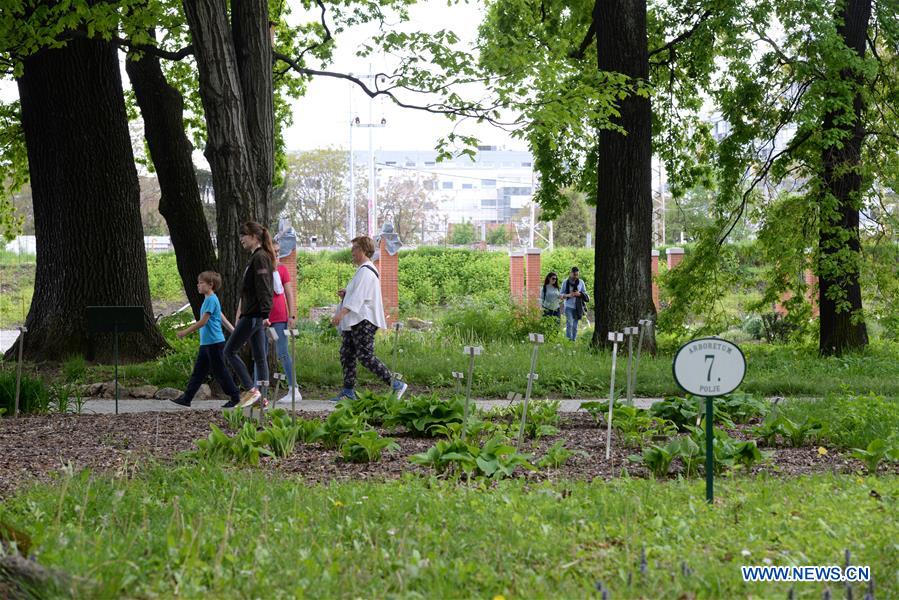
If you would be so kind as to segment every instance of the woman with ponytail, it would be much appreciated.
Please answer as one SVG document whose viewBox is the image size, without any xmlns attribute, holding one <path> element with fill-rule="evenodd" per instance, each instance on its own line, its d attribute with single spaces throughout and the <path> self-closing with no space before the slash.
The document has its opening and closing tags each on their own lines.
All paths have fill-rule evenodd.
<svg viewBox="0 0 899 600">
<path fill-rule="evenodd" d="M 245 364 L 238 355 L 241 348 L 249 341 L 259 381 L 268 381 L 265 330 L 267 326 L 273 298 L 273 270 L 276 263 L 276 257 L 268 230 L 257 222 L 248 222 L 241 226 L 239 233 L 242 247 L 251 252 L 251 258 L 243 276 L 240 297 L 234 329 L 225 346 L 224 355 L 237 374 L 240 381 L 247 390 L 241 397 L 240 407 L 253 406 L 262 396 L 261 391 L 251 377 Z"/>
</svg>

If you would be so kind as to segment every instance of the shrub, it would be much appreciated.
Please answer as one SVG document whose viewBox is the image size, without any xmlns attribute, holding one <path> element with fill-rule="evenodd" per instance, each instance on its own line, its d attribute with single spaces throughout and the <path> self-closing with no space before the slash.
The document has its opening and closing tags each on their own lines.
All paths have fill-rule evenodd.
<svg viewBox="0 0 899 600">
<path fill-rule="evenodd" d="M 50 400 L 49 392 L 42 380 L 23 374 L 20 383 L 20 390 L 19 409 L 21 413 L 45 413 L 49 410 Z M 0 408 L 4 409 L 6 415 L 10 416 L 14 414 L 16 386 L 16 371 L 0 371 Z"/>
<path fill-rule="evenodd" d="M 779 411 L 784 415 L 796 421 L 806 418 L 812 418 L 821 424 L 820 436 L 839 448 L 863 448 L 876 439 L 889 439 L 894 432 L 899 431 L 899 399 L 870 394 L 865 396 L 845 395 L 833 394 L 822 400 L 805 400 L 793 399 L 783 404 Z"/>
</svg>

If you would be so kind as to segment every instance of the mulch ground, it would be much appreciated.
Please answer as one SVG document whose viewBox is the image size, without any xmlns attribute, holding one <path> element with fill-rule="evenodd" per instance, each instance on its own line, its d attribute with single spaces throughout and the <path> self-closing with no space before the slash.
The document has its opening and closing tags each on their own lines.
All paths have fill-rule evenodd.
<svg viewBox="0 0 899 600">
<path fill-rule="evenodd" d="M 210 422 L 228 431 L 220 413 L 215 411 L 186 410 L 173 413 L 146 413 L 115 415 L 48 415 L 0 419 L 0 497 L 9 496 L 16 490 L 35 481 L 46 481 L 62 470 L 89 468 L 96 472 L 121 472 L 133 469 L 150 458 L 166 461 L 182 452 L 196 449 L 195 441 L 208 435 Z M 279 460 L 263 458 L 260 467 L 302 479 L 310 483 L 362 479 L 395 479 L 408 472 L 429 473 L 428 469 L 409 463 L 408 456 L 425 451 L 435 442 L 401 433 L 381 432 L 395 438 L 401 449 L 393 454 L 385 454 L 378 463 L 355 464 L 342 461 L 339 451 L 326 449 L 319 445 L 298 445 L 291 456 Z M 573 455 L 563 467 L 524 474 L 529 480 L 562 479 L 612 479 L 626 472 L 632 476 L 649 476 L 646 469 L 626 459 L 638 449 L 621 447 L 614 438 L 610 461 L 605 460 L 605 432 L 586 414 L 564 414 L 559 435 L 539 440 L 526 450 L 539 457 L 558 440 L 564 440 L 566 447 L 586 453 Z M 765 472 L 787 476 L 824 472 L 845 473 L 864 472 L 864 465 L 846 453 L 832 450 L 821 456 L 816 445 L 797 448 L 761 448 L 775 451 L 771 461 L 753 468 L 753 472 Z M 746 426 L 739 426 L 730 435 L 746 438 Z M 899 465 L 894 464 L 880 469 L 899 475 Z M 298 413 L 305 418 L 323 418 L 320 413 Z"/>
</svg>

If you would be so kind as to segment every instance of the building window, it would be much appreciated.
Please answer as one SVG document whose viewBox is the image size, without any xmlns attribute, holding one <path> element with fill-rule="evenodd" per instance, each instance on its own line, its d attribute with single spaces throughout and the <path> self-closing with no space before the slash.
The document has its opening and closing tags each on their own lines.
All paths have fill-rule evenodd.
<svg viewBox="0 0 899 600">
<path fill-rule="evenodd" d="M 528 161 L 523 161 L 525 162 L 521 162 L 521 166 L 524 167 L 532 167 L 532 162 Z"/>
<path fill-rule="evenodd" d="M 424 165 L 427 166 L 435 166 L 435 161 L 424 161 Z"/>
<path fill-rule="evenodd" d="M 492 199 L 482 199 L 481 202 L 481 207 L 484 208 L 488 208 L 496 207 L 497 205 L 497 201 L 498 200 L 490 198 Z"/>
<path fill-rule="evenodd" d="M 473 189 L 473 184 L 469 183 L 463 183 L 462 185 L 462 189 Z"/>
<path fill-rule="evenodd" d="M 487 188 L 492 187 L 496 187 L 496 183 L 497 183 L 495 179 L 481 179 L 481 186 Z"/>
<path fill-rule="evenodd" d="M 416 165 L 417 164 L 413 161 L 406 161 L 405 166 L 408 167 L 415 167 Z"/>
<path fill-rule="evenodd" d="M 451 181 L 443 181 L 441 185 L 442 189 L 446 189 L 449 190 L 453 189 L 453 182 Z"/>
<path fill-rule="evenodd" d="M 430 191 L 435 189 L 436 188 L 435 183 L 433 180 L 425 180 L 423 183 L 424 189 Z"/>
<path fill-rule="evenodd" d="M 396 161 L 386 161 L 386 163 L 384 163 L 388 166 L 394 166 L 397 164 Z"/>
</svg>

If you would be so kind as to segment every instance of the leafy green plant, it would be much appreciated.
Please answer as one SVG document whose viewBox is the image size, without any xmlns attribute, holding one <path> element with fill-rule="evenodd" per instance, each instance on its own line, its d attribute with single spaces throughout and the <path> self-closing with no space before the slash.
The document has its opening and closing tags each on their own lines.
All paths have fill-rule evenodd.
<svg viewBox="0 0 899 600">
<path fill-rule="evenodd" d="M 462 422 L 464 415 L 464 405 L 461 399 L 442 400 L 435 394 L 430 395 L 412 396 L 408 401 L 400 402 L 385 420 L 384 424 L 389 427 L 402 426 L 414 435 L 425 436 L 435 436 L 435 427 Z"/>
<path fill-rule="evenodd" d="M 19 411 L 24 414 L 34 413 L 41 414 L 48 412 L 50 405 L 49 391 L 42 380 L 23 374 L 20 382 Z M 13 415 L 15 406 L 16 378 L 16 371 L 0 371 L 0 408 L 4 408 L 7 415 Z"/>
<path fill-rule="evenodd" d="M 876 474 L 880 462 L 885 458 L 895 461 L 899 461 L 899 445 L 893 445 L 882 439 L 876 439 L 871 441 L 865 449 L 856 448 L 852 450 L 852 456 L 864 462 L 870 475 Z"/>
<path fill-rule="evenodd" d="M 392 413 L 400 408 L 402 404 L 393 393 L 376 393 L 366 390 L 360 390 L 354 399 L 344 399 L 338 403 L 338 407 L 346 408 L 351 414 L 359 416 L 370 425 L 381 425 Z"/>
<path fill-rule="evenodd" d="M 242 409 L 238 408 L 231 409 L 227 409 L 223 410 L 222 415 L 229 429 L 235 432 L 240 430 L 244 424 L 251 421 L 244 413 Z"/>
<path fill-rule="evenodd" d="M 345 408 L 338 408 L 329 415 L 324 422 L 322 435 L 320 438 L 324 445 L 329 448 L 337 448 L 341 446 L 345 439 L 366 428 L 365 423 L 360 416 L 352 414 L 349 410 Z"/>
<path fill-rule="evenodd" d="M 393 438 L 382 438 L 375 430 L 368 430 L 350 436 L 344 441 L 341 450 L 345 460 L 356 463 L 375 462 L 379 460 L 383 451 L 394 451 L 400 448 Z"/>
<path fill-rule="evenodd" d="M 779 416 L 774 412 L 771 412 L 759 426 L 752 428 L 751 433 L 760 440 L 767 446 L 774 446 L 776 443 L 777 436 L 781 431 Z"/>
<path fill-rule="evenodd" d="M 87 372 L 87 365 L 83 355 L 72 355 L 63 363 L 62 372 L 67 383 L 83 383 Z"/>
<path fill-rule="evenodd" d="M 713 466 L 715 473 L 719 473 L 738 464 L 747 470 L 757 463 L 769 457 L 771 455 L 760 452 L 755 441 L 742 441 L 732 437 L 725 431 L 721 429 L 715 429 L 713 441 Z M 687 426 L 691 433 L 690 438 L 704 455 L 706 443 L 706 436 L 704 427 Z"/>
<path fill-rule="evenodd" d="M 704 452 L 692 437 L 688 436 L 684 436 L 672 441 L 669 445 L 672 453 L 676 454 L 683 464 L 684 468 L 684 474 L 688 477 L 695 475 L 698 471 L 698 468 L 704 459 Z"/>
<path fill-rule="evenodd" d="M 286 422 L 279 420 L 280 421 L 271 423 L 259 433 L 259 440 L 261 444 L 270 448 L 273 455 L 280 458 L 287 456 L 293 452 L 298 436 L 298 432 L 299 428 L 288 420 Z"/>
<path fill-rule="evenodd" d="M 669 397 L 652 405 L 650 411 L 652 415 L 673 423 L 682 431 L 687 430 L 688 425 L 692 425 L 705 416 L 704 399 L 690 395 L 684 397 Z M 727 410 L 727 406 L 716 400 L 714 407 L 715 422 L 726 427 L 733 427 L 734 423 Z"/>
<path fill-rule="evenodd" d="M 822 428 L 819 435 L 837 447 L 849 449 L 854 448 L 864 448 L 875 439 L 889 439 L 899 428 L 899 397 L 886 397 L 878 394 L 852 395 L 843 393 L 830 395 L 820 400 L 791 399 L 779 408 L 779 412 L 796 421 L 806 418 L 813 419 L 821 424 Z M 870 365 L 857 361 L 866 368 L 887 377 L 888 365 Z M 851 366 L 847 359 L 843 358 L 844 363 Z M 895 357 L 889 361 L 895 363 Z"/>
<path fill-rule="evenodd" d="M 654 416 L 647 410 L 625 405 L 616 401 L 613 411 L 613 419 L 612 426 L 620 435 L 625 446 L 630 447 L 640 447 L 657 438 L 667 438 L 677 433 L 678 429 L 675 423 L 661 417 Z M 586 410 L 599 424 L 606 421 L 608 413 L 608 402 L 594 402 L 581 403 L 580 408 Z"/>
<path fill-rule="evenodd" d="M 495 436 L 481 446 L 458 439 L 452 440 L 441 440 L 426 452 L 413 455 L 409 460 L 414 463 L 433 467 L 438 473 L 451 472 L 453 465 L 470 478 L 480 476 L 495 479 L 500 479 L 511 476 L 518 466 L 529 470 L 537 470 L 529 461 L 528 456 L 516 452 L 515 448 L 507 444 L 504 436 Z"/>
<path fill-rule="evenodd" d="M 528 410 L 528 417 L 525 427 L 525 437 L 529 439 L 538 439 L 542 437 L 559 434 L 558 426 L 561 420 L 559 413 L 560 402 L 556 400 L 548 400 L 544 401 L 536 400 L 529 403 Z M 502 426 L 501 431 L 510 437 L 516 437 L 520 428 L 520 423 L 525 405 L 521 402 L 516 402 L 509 405 L 492 409 L 484 412 L 484 417 L 498 422 Z"/>
<path fill-rule="evenodd" d="M 664 447 L 656 445 L 645 448 L 641 454 L 637 455 L 631 455 L 627 458 L 633 462 L 644 464 L 650 470 L 654 477 L 661 478 L 668 475 L 672 461 L 676 458 L 676 446 L 670 443 Z"/>
<path fill-rule="evenodd" d="M 733 392 L 714 401 L 716 414 L 721 409 L 735 423 L 745 423 L 753 419 L 766 416 L 770 411 L 770 403 L 763 397 L 748 393 L 742 392 Z"/>
<path fill-rule="evenodd" d="M 822 429 L 822 424 L 814 419 L 806 417 L 798 421 L 793 421 L 784 415 L 780 415 L 777 420 L 779 425 L 781 435 L 787 439 L 792 447 L 798 447 L 802 446 L 810 435 L 820 433 Z"/>
<path fill-rule="evenodd" d="M 258 464 L 260 455 L 273 456 L 271 451 L 263 447 L 253 423 L 245 423 L 242 429 L 235 436 L 230 437 L 213 424 L 209 425 L 212 430 L 206 439 L 197 440 L 198 451 L 196 455 L 201 458 L 213 460 L 223 460 L 254 465 Z"/>
<path fill-rule="evenodd" d="M 565 447 L 564 441 L 559 440 L 548 449 L 546 453 L 537 463 L 537 467 L 541 469 L 552 468 L 559 468 L 565 465 L 570 458 L 576 454 L 586 455 L 586 453 L 579 451 L 574 451 L 570 450 Z"/>
</svg>

